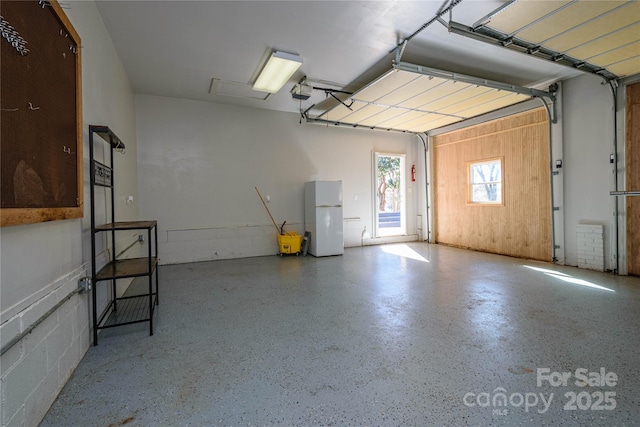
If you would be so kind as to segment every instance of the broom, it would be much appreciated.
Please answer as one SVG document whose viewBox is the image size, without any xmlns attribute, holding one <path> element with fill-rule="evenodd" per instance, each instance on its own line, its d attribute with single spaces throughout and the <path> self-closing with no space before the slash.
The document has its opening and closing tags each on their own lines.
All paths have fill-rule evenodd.
<svg viewBox="0 0 640 427">
<path fill-rule="evenodd" d="M 285 233 L 281 233 L 281 231 L 278 227 L 267 206 L 264 200 L 257 187 L 254 187 L 262 202 L 270 217 L 273 224 L 276 229 L 276 230 L 279 235 L 283 234 Z M 284 222 L 283 225 L 284 227 Z"/>
</svg>

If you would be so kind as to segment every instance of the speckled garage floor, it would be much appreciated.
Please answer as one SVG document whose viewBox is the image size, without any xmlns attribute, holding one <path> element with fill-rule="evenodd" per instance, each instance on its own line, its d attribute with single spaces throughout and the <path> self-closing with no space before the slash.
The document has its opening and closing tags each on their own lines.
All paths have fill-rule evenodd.
<svg viewBox="0 0 640 427">
<path fill-rule="evenodd" d="M 41 424 L 45 426 L 249 426 L 272 425 L 295 426 L 394 426 L 533 425 L 628 426 L 640 424 L 640 279 L 413 242 L 409 244 L 346 249 L 344 256 L 324 258 L 277 256 L 166 266 L 160 268 L 161 304 L 157 313 L 155 335 L 149 338 L 145 323 L 102 332 L 99 345 L 91 348 Z"/>
</svg>

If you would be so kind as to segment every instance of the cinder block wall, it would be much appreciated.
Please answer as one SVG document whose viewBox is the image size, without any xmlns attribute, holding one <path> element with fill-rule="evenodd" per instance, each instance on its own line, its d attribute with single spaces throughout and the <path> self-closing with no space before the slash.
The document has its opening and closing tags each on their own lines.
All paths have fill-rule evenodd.
<svg viewBox="0 0 640 427">
<path fill-rule="evenodd" d="M 20 341 L 6 351 L 2 356 L 1 372 L 2 425 L 18 425 L 37 426 L 84 355 L 90 344 L 90 327 L 88 305 L 88 294 L 83 295 L 75 294 L 46 318 Z M 24 309 L 18 312 L 0 326 L 0 335 L 3 348 L 13 339 L 29 328 L 59 302 L 63 300 L 77 288 L 78 279 L 86 275 L 86 267 L 82 267 L 45 287 L 49 292 Z"/>
<path fill-rule="evenodd" d="M 600 271 L 604 271 L 604 229 L 603 225 L 591 224 L 579 224 L 576 229 L 577 241 L 577 255 L 578 267 Z"/>
</svg>

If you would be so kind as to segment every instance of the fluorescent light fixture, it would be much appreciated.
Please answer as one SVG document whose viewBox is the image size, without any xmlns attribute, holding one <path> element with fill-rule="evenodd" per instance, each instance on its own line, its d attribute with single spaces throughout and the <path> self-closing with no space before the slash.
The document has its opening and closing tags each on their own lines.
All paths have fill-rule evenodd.
<svg viewBox="0 0 640 427">
<path fill-rule="evenodd" d="M 274 51 L 253 85 L 254 90 L 272 93 L 278 92 L 302 64 L 302 59 L 296 55 L 278 51 Z"/>
</svg>

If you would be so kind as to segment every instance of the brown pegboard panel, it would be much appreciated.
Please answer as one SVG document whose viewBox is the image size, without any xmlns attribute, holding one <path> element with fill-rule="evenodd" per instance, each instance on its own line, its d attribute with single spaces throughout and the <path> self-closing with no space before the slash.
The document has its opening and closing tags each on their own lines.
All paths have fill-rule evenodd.
<svg viewBox="0 0 640 427">
<path fill-rule="evenodd" d="M 79 59 L 80 49 L 76 35 L 57 4 L 47 1 L 1 1 L 0 12 L 3 18 L 3 37 L 0 41 L 1 61 L 0 105 L 2 109 L 0 125 L 1 147 L 1 188 L 0 199 L 4 225 L 16 224 L 15 219 L 6 223 L 6 215 L 13 209 L 53 209 L 50 216 L 42 212 L 17 223 L 68 218 L 70 213 L 56 213 L 55 209 L 77 208 L 81 205 L 80 180 L 82 167 L 79 100 Z M 13 30 L 24 40 L 28 53 L 17 48 L 9 40 Z"/>
</svg>

